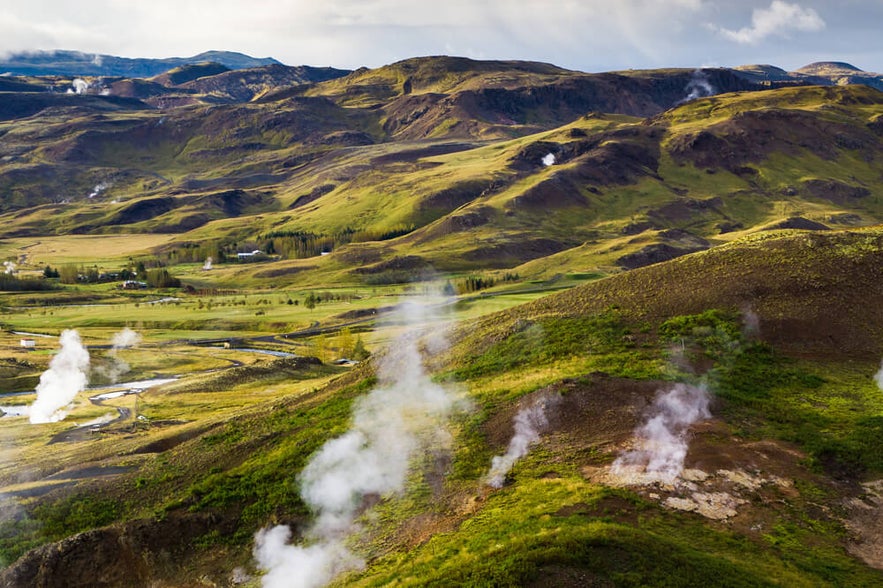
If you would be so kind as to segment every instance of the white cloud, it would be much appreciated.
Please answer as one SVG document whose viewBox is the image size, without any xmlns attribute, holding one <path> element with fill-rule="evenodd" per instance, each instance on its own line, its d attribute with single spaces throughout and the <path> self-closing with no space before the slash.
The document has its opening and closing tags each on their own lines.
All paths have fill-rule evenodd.
<svg viewBox="0 0 883 588">
<path fill-rule="evenodd" d="M 81 46 L 92 43 L 96 40 L 96 35 L 77 23 L 65 21 L 57 18 L 41 20 L 34 20 L 20 17 L 7 11 L 0 11 L 0 53 L 15 51 L 27 51 L 44 49 L 65 48 L 75 49 Z"/>
<path fill-rule="evenodd" d="M 744 3 L 715 0 L 455 0 L 431 3 L 408 0 L 249 0 L 151 0 L 145 3 L 128 0 L 0 0 L 0 52 L 41 49 L 66 49 L 133 57 L 187 57 L 209 49 L 237 51 L 258 57 L 273 57 L 291 65 L 329 65 L 348 68 L 376 67 L 410 57 L 445 54 L 484 59 L 517 59 L 549 62 L 564 67 L 586 71 L 657 67 L 694 67 L 710 62 L 726 65 L 761 62 L 791 67 L 822 59 L 846 60 L 860 51 L 865 69 L 881 69 L 882 36 L 872 28 L 883 15 L 883 4 L 878 0 L 753 0 Z M 790 34 L 796 39 L 772 53 L 759 40 Z M 824 35 L 796 35 L 825 27 Z M 751 19 L 749 8 L 758 7 Z"/>
<path fill-rule="evenodd" d="M 813 8 L 805 8 L 796 3 L 789 3 L 782 0 L 773 0 L 769 7 L 755 9 L 752 14 L 752 23 L 750 27 L 746 27 L 736 30 L 721 28 L 716 28 L 725 38 L 743 44 L 753 44 L 771 36 L 787 36 L 791 31 L 810 32 L 816 32 L 825 28 L 825 22 Z"/>
</svg>

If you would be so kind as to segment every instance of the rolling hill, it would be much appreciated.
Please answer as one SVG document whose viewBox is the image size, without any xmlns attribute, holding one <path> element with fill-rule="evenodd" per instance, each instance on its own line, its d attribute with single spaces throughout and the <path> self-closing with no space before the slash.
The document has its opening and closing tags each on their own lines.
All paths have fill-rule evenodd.
<svg viewBox="0 0 883 588">
<path fill-rule="evenodd" d="M 316 284 L 330 276 L 348 281 L 400 279 L 409 264 L 445 272 L 516 271 L 537 280 L 560 274 L 546 270 L 563 262 L 574 271 L 612 272 L 665 260 L 752 232 L 790 227 L 819 229 L 869 225 L 880 221 L 879 161 L 881 93 L 866 86 L 793 86 L 771 89 L 745 82 L 731 70 L 632 72 L 584 75 L 541 63 L 494 62 L 437 57 L 408 60 L 382 68 L 349 73 L 277 66 L 240 71 L 180 70 L 141 83 L 142 100 L 93 95 L 11 94 L 27 112 L 7 101 L 0 185 L 8 234 L 178 233 L 183 242 L 212 241 L 230 249 L 243 241 L 286 252 L 309 240 L 326 243 L 332 254 L 310 262 Z M 235 189 L 253 205 L 232 208 L 210 204 Z M 304 281 L 297 257 L 285 253 L 276 261 Z M 685 100 L 697 80 L 722 93 Z M 386 265 L 391 258 L 408 259 L 405 265 Z M 50 109 L 39 97 L 60 101 Z M 179 106 L 151 108 L 165 101 Z"/>
<path fill-rule="evenodd" d="M 849 64 L 821 62 L 789 73 L 772 66 L 582 73 L 547 64 L 435 56 L 350 72 L 273 64 L 241 69 L 212 58 L 137 77 L 84 81 L 81 94 L 51 91 L 75 83 L 68 77 L 2 77 L 0 89 L 0 250 L 15 270 L 55 289 L 3 295 L 0 373 L 25 398 L 50 357 L 18 348 L 20 338 L 82 329 L 100 379 L 124 360 L 135 376 L 162 381 L 118 397 L 78 399 L 71 421 L 30 426 L 6 400 L 3 432 L 9 456 L 0 466 L 0 584 L 12 586 L 275 586 L 313 569 L 313 585 L 678 586 L 873 586 L 883 583 L 882 517 L 883 349 L 883 91 Z M 180 276 L 182 287 L 121 291 L 107 275 L 121 267 L 149 278 Z M 128 349 L 106 341 L 123 326 L 144 333 L 145 343 Z M 368 359 L 349 367 L 357 336 Z"/>
</svg>

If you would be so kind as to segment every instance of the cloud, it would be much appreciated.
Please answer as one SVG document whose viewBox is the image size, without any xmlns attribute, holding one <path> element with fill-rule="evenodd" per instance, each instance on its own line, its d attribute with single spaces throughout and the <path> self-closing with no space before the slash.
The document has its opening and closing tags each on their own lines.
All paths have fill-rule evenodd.
<svg viewBox="0 0 883 588">
<path fill-rule="evenodd" d="M 246 3 L 235 0 L 153 0 L 147 4 L 123 0 L 83 0 L 74 4 L 57 0 L 36 0 L 0 9 L 0 50 L 63 49 L 137 57 L 189 56 L 210 49 L 239 51 L 260 57 L 273 56 L 288 64 L 333 65 L 339 67 L 375 67 L 410 57 L 445 53 L 490 59 L 522 59 L 546 61 L 573 68 L 586 68 L 589 60 L 598 62 L 594 69 L 635 65 L 639 57 L 671 55 L 659 45 L 676 43 L 684 31 L 695 27 L 692 18 L 709 3 L 703 0 L 560 0 L 553 4 L 537 0 L 453 0 L 432 5 L 404 0 L 332 0 L 310 3 L 299 0 L 256 0 Z"/>
<path fill-rule="evenodd" d="M 188 57 L 210 49 L 237 51 L 258 57 L 270 56 L 290 65 L 331 65 L 337 67 L 377 67 L 411 57 L 445 54 L 484 59 L 516 59 L 547 62 L 571 69 L 594 71 L 652 67 L 695 67 L 710 62 L 726 65 L 773 62 L 787 68 L 822 59 L 860 62 L 864 69 L 880 69 L 881 37 L 873 27 L 883 15 L 883 2 L 862 0 L 754 0 L 750 3 L 715 0 L 508 0 L 452 0 L 440 3 L 424 3 L 405 0 L 326 0 L 317 3 L 300 0 L 153 0 L 139 3 L 128 0 L 31 0 L 27 2 L 0 2 L 0 53 L 19 50 L 60 49 L 134 57 Z M 794 41 L 772 55 L 755 48 L 761 39 L 823 29 L 825 33 Z M 753 17 L 747 7 L 757 7 Z"/>
<path fill-rule="evenodd" d="M 792 31 L 805 32 L 817 32 L 825 28 L 826 24 L 819 14 L 812 8 L 805 8 L 796 3 L 789 3 L 782 0 L 773 0 L 769 7 L 753 9 L 751 26 L 735 30 L 718 27 L 714 27 L 723 37 L 735 42 L 743 44 L 755 44 L 771 36 L 788 36 Z"/>
</svg>

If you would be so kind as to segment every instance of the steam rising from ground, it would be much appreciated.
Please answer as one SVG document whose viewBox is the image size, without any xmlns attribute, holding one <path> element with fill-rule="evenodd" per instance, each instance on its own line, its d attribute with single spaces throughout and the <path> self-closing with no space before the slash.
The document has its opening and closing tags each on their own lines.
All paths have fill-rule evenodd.
<svg viewBox="0 0 883 588">
<path fill-rule="evenodd" d="M 112 383 L 116 383 L 120 377 L 130 371 L 130 365 L 117 354 L 120 350 L 136 346 L 141 340 L 141 335 L 126 326 L 124 329 L 114 334 L 111 340 L 112 347 L 107 357 L 108 361 L 105 365 L 98 366 L 93 369 L 94 372 L 106 378 Z"/>
<path fill-rule="evenodd" d="M 508 473 L 517 461 L 526 455 L 530 449 L 539 439 L 541 434 L 548 426 L 547 408 L 554 404 L 554 399 L 549 397 L 540 397 L 531 404 L 521 409 L 514 418 L 514 435 L 510 441 L 507 452 L 503 455 L 493 457 L 490 470 L 486 476 L 487 484 L 494 488 L 501 488 Z"/>
<path fill-rule="evenodd" d="M 260 531 L 256 537 L 255 556 L 260 566 L 268 572 L 263 579 L 264 588 L 316 587 L 324 585 L 341 572 L 360 568 L 364 562 L 346 546 L 347 537 L 358 530 L 356 519 L 364 509 L 366 499 L 403 491 L 412 459 L 418 452 L 450 444 L 445 422 L 459 404 L 453 392 L 432 381 L 424 370 L 418 333 L 411 327 L 393 343 L 391 349 L 378 365 L 379 386 L 357 401 L 354 407 L 352 427 L 345 435 L 327 442 L 312 458 L 299 477 L 302 497 L 316 516 L 305 535 L 306 545 L 288 545 L 292 533 L 286 525 Z M 432 319 L 430 306 L 414 303 L 399 305 L 394 321 L 408 325 L 425 324 Z M 425 342 L 429 350 L 440 350 L 440 340 L 436 337 Z"/>
<path fill-rule="evenodd" d="M 4 269 L 4 273 L 8 275 L 13 275 L 16 271 L 16 264 L 11 261 L 4 261 L 3 263 Z"/>
<path fill-rule="evenodd" d="M 114 334 L 111 341 L 114 350 L 133 347 L 141 342 L 141 335 L 126 326 L 124 329 Z"/>
<path fill-rule="evenodd" d="M 68 93 L 74 93 L 80 95 L 86 93 L 90 86 L 90 84 L 85 80 L 81 78 L 75 78 L 72 82 L 72 87 L 68 91 Z"/>
<path fill-rule="evenodd" d="M 205 271 L 211 270 L 213 266 L 213 259 L 211 256 L 207 257 L 205 261 L 202 269 Z"/>
<path fill-rule="evenodd" d="M 549 153 L 543 157 L 542 160 L 543 165 L 547 167 L 554 165 L 556 161 L 556 157 L 553 153 Z"/>
<path fill-rule="evenodd" d="M 108 189 L 109 185 L 104 182 L 100 182 L 94 186 L 92 190 L 88 196 L 89 200 L 99 195 L 103 192 Z"/>
<path fill-rule="evenodd" d="M 707 74 L 703 69 L 698 69 L 694 71 L 692 76 L 686 87 L 687 96 L 677 104 L 682 104 L 701 97 L 706 97 L 716 95 L 717 91 L 711 83 Z"/>
<path fill-rule="evenodd" d="M 705 383 L 695 386 L 682 383 L 677 383 L 668 390 L 658 392 L 648 415 L 647 421 L 636 430 L 637 446 L 632 450 L 622 455 L 613 463 L 611 474 L 623 478 L 635 478 L 642 483 L 660 482 L 673 483 L 680 475 L 683 469 L 688 446 L 687 439 L 688 428 L 699 420 L 710 417 L 709 407 L 710 397 Z"/>
<path fill-rule="evenodd" d="M 78 332 L 74 330 L 64 330 L 60 337 L 61 350 L 50 360 L 49 369 L 42 374 L 36 390 L 37 398 L 29 409 L 29 421 L 34 424 L 56 422 L 64 419 L 67 413 L 66 407 L 70 405 L 78 393 L 85 389 L 88 381 L 89 353 L 82 344 Z"/>
<path fill-rule="evenodd" d="M 881 362 L 881 366 L 878 372 L 875 374 L 874 379 L 880 389 L 883 390 L 883 362 Z"/>
</svg>

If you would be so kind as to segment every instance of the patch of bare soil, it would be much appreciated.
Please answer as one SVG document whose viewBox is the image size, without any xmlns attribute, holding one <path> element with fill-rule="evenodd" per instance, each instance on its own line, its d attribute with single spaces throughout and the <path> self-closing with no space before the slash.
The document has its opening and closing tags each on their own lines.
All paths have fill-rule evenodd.
<svg viewBox="0 0 883 588">
<path fill-rule="evenodd" d="M 657 381 L 640 381 L 611 377 L 601 373 L 595 373 L 579 379 L 568 379 L 544 388 L 525 396 L 517 403 L 502 410 L 489 419 L 483 429 L 490 445 L 504 451 L 514 432 L 513 418 L 522 407 L 530 405 L 539 398 L 545 397 L 556 398 L 552 408 L 547 410 L 548 426 L 542 441 L 558 455 L 595 455 L 598 447 L 619 446 L 629 439 L 644 410 L 651 403 L 655 393 L 665 383 Z"/>
<path fill-rule="evenodd" d="M 626 380 L 597 373 L 581 378 L 565 380 L 528 395 L 490 418 L 483 428 L 490 445 L 503 451 L 513 433 L 513 418 L 520 408 L 535 403 L 539 397 L 552 397 L 556 400 L 547 411 L 549 425 L 540 442 L 555 457 L 549 463 L 549 475 L 554 475 L 558 460 L 580 465 L 586 478 L 599 484 L 628 487 L 668 509 L 694 513 L 705 518 L 726 523 L 730 528 L 749 535 L 766 534 L 801 497 L 794 484 L 800 480 L 821 485 L 831 484 L 805 468 L 806 455 L 788 444 L 775 441 L 747 441 L 734 436 L 727 424 L 715 417 L 696 424 L 688 432 L 689 448 L 681 475 L 670 484 L 651 479 L 638 472 L 612 473 L 609 464 L 634 443 L 634 431 L 644 420 L 657 391 L 671 385 L 667 382 Z M 873 503 L 857 511 L 866 518 L 878 516 L 883 508 L 883 486 L 882 482 Z M 633 516 L 633 506 L 623 504 L 610 506 L 612 515 L 618 518 Z M 567 507 L 559 516 L 569 516 L 597 508 L 578 504 Z M 812 516 L 829 517 L 827 506 L 810 504 L 806 507 L 819 511 Z M 863 547 L 881 553 L 879 546 L 871 547 L 865 537 Z M 882 523 L 873 528 L 883 538 Z"/>
<path fill-rule="evenodd" d="M 848 498 L 844 504 L 848 513 L 846 525 L 851 535 L 848 547 L 849 552 L 858 557 L 868 565 L 883 570 L 883 479 L 862 484 L 862 493 L 858 496 Z"/>
<path fill-rule="evenodd" d="M 769 532 L 794 501 L 801 498 L 794 482 L 801 480 L 822 484 L 826 483 L 802 466 L 805 455 L 786 444 L 773 441 L 750 442 L 734 437 L 725 423 L 713 418 L 693 426 L 690 431 L 689 448 L 682 473 L 670 483 L 649 479 L 640 472 L 627 471 L 616 474 L 607 467 L 587 466 L 582 470 L 589 480 L 608 485 L 629 487 L 668 509 L 694 513 L 705 518 L 726 523 L 732 529 L 750 536 Z M 814 516 L 828 517 L 826 506 L 809 504 L 807 508 L 815 509 Z"/>
</svg>

